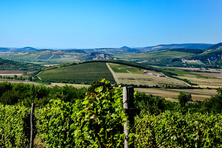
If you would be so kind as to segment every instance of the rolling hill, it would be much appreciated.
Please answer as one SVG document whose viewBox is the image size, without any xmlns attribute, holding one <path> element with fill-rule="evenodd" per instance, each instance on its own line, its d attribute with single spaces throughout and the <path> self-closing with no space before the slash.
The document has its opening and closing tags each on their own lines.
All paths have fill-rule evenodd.
<svg viewBox="0 0 222 148">
<path fill-rule="evenodd" d="M 89 62 L 91 63 L 86 63 L 70 65 L 62 67 L 57 67 L 42 71 L 38 76 L 39 77 L 40 77 L 42 81 L 49 82 L 57 82 L 70 83 L 74 83 L 91 84 L 91 82 L 95 81 L 101 78 L 104 78 L 111 81 L 113 83 L 115 83 L 115 81 L 105 62 Z"/>
<path fill-rule="evenodd" d="M 107 79 L 111 81 L 111 83 L 115 83 L 120 84 L 120 83 L 129 85 L 129 84 L 137 86 L 160 87 L 166 86 L 179 87 L 186 87 L 190 86 L 189 82 L 182 79 L 183 78 L 178 78 L 173 76 L 169 73 L 161 69 L 133 62 L 110 60 L 97 60 L 95 61 L 89 61 L 78 63 L 59 65 L 43 69 L 38 76 L 43 82 L 55 82 L 84 84 L 88 84 L 99 79 L 103 78 Z"/>
<path fill-rule="evenodd" d="M 116 59 L 129 61 L 133 61 L 141 63 L 148 65 L 165 66 L 193 67 L 201 67 L 205 66 L 214 67 L 218 67 L 220 63 L 221 53 L 221 43 L 213 45 L 213 44 L 190 43 L 188 44 L 163 44 L 154 46 L 135 48 L 124 46 L 120 48 L 106 48 L 84 49 L 68 49 L 64 50 L 62 49 L 58 50 L 46 49 L 36 49 L 31 47 L 19 48 L 0 48 L 0 57 L 7 59 L 24 62 L 31 62 L 45 65 L 56 64 L 69 63 L 82 61 L 93 60 L 98 60 Z"/>
<path fill-rule="evenodd" d="M 222 49 L 222 43 L 217 43 L 219 44 L 216 44 L 208 48 L 209 49 Z"/>
<path fill-rule="evenodd" d="M 0 70 L 10 70 L 25 71 L 34 71 L 38 70 L 42 68 L 42 66 L 37 64 L 29 63 L 18 62 L 10 60 L 2 59 L 0 57 Z"/>
</svg>

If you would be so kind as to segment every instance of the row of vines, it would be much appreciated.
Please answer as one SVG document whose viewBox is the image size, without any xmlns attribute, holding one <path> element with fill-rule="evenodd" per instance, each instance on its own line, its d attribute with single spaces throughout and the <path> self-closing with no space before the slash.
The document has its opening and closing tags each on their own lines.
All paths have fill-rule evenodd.
<svg viewBox="0 0 222 148">
<path fill-rule="evenodd" d="M 45 147 L 59 147 L 63 148 L 74 147 L 123 147 L 124 141 L 123 125 L 126 121 L 126 116 L 122 107 L 122 87 L 114 88 L 112 87 L 109 81 L 103 79 L 95 83 L 94 82 L 94 87 L 90 87 L 84 98 L 79 98 L 71 102 L 58 99 L 52 99 L 44 106 L 36 107 L 35 112 L 35 128 L 34 132 L 41 140 Z M 213 147 L 222 147 L 222 115 L 218 113 L 197 113 L 199 112 L 189 113 L 177 112 L 164 109 L 164 100 L 142 94 L 135 92 L 135 105 L 142 107 L 144 105 L 143 109 L 136 109 L 135 123 L 134 127 L 131 131 L 129 142 L 134 144 L 135 147 Z M 30 107 L 25 107 L 21 103 L 14 105 L 0 105 L 0 147 L 25 147 L 29 144 L 30 130 L 29 118 L 30 116 Z"/>
</svg>

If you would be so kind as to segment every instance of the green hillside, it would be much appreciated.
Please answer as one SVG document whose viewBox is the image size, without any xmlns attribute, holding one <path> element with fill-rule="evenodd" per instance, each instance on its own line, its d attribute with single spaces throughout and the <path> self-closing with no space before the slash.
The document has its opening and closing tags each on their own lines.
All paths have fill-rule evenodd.
<svg viewBox="0 0 222 148">
<path fill-rule="evenodd" d="M 13 70 L 28 71 L 35 71 L 40 69 L 41 68 L 43 67 L 41 66 L 36 64 L 28 63 L 18 62 L 10 60 L 2 59 L 0 57 L 0 70 Z"/>
<path fill-rule="evenodd" d="M 184 58 L 189 57 L 196 55 L 194 53 L 181 51 L 173 50 L 160 50 L 162 51 L 157 51 L 145 53 L 129 54 L 114 55 L 116 56 L 113 56 L 119 59 L 125 60 L 130 59 L 134 61 L 148 65 L 166 66 L 183 66 L 182 60 L 180 59 Z"/>
<path fill-rule="evenodd" d="M 46 70 L 41 72 L 38 76 L 42 79 L 42 81 L 54 82 L 58 82 L 77 83 L 82 83 L 89 84 L 93 81 L 97 80 L 101 78 L 104 78 L 111 81 L 111 83 L 115 83 L 115 81 L 111 73 L 107 67 L 105 62 L 98 62 L 94 63 L 85 63 L 58 68 Z"/>
<path fill-rule="evenodd" d="M 4 57 L 4 59 L 7 59 L 24 62 L 29 62 L 36 63 L 44 65 L 57 64 L 77 62 L 81 61 L 94 60 L 102 60 L 113 59 L 129 61 L 133 61 L 147 65 L 163 66 L 176 67 L 195 67 L 199 68 L 201 67 L 216 68 L 220 65 L 220 61 L 222 52 L 220 44 L 211 47 L 216 49 L 209 49 L 181 48 L 155 48 L 149 51 L 138 49 L 124 47 L 119 49 L 120 48 L 112 48 L 90 49 L 74 50 L 76 49 L 70 50 L 53 50 L 49 49 L 37 50 L 29 52 L 14 53 L 0 54 L 0 57 Z"/>
<path fill-rule="evenodd" d="M 206 64 L 210 66 L 212 66 L 216 67 L 220 65 L 221 61 L 222 49 L 218 48 L 220 49 L 211 49 L 207 50 L 204 52 L 195 56 L 191 57 L 190 58 L 190 59 L 199 60 Z"/>
<path fill-rule="evenodd" d="M 46 49 L 44 50 L 38 50 L 29 52 L 21 53 L 15 53 L 12 55 L 8 55 L 3 57 L 9 59 L 11 59 L 16 60 L 14 61 L 30 62 L 34 62 L 51 63 L 62 63 L 67 62 L 78 61 L 83 58 L 86 54 L 84 51 L 78 50 L 50 50 Z"/>
</svg>

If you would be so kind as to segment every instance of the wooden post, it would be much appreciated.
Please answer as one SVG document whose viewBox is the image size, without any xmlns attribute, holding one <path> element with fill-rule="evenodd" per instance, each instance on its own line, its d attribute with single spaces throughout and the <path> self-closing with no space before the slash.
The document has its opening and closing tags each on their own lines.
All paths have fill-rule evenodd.
<svg viewBox="0 0 222 148">
<path fill-rule="evenodd" d="M 33 133 L 34 129 L 32 128 L 34 128 L 34 124 L 33 126 L 34 122 L 33 120 L 34 118 L 34 109 L 35 105 L 33 102 L 31 106 L 30 120 L 30 141 L 29 148 L 33 148 L 34 135 L 34 131 Z"/>
<path fill-rule="evenodd" d="M 124 143 L 124 148 L 132 148 L 134 147 L 132 143 L 132 145 L 129 145 L 128 140 L 130 138 L 128 138 L 130 131 L 130 129 L 126 128 L 130 126 L 131 128 L 134 124 L 134 91 L 133 87 L 127 86 L 129 87 L 123 87 L 123 106 L 124 110 L 127 115 L 129 120 L 125 123 L 124 126 L 124 132 L 125 136 Z M 129 121 L 129 124 L 128 122 Z"/>
</svg>

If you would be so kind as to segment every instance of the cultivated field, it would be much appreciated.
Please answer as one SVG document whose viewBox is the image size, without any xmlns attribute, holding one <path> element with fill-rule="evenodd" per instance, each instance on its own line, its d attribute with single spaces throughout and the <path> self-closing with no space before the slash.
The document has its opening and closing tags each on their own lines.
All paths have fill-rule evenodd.
<svg viewBox="0 0 222 148">
<path fill-rule="evenodd" d="M 222 79 L 220 78 L 199 78 L 192 76 L 186 75 L 188 76 L 179 77 L 185 79 L 186 79 L 192 82 L 193 83 L 197 84 L 197 86 L 194 85 L 194 87 L 198 87 L 209 88 L 217 88 L 222 87 Z"/>
<path fill-rule="evenodd" d="M 193 101 L 200 100 L 198 101 L 202 101 L 206 99 L 207 98 L 209 98 L 217 93 L 215 89 L 171 89 L 153 88 L 135 88 L 135 91 L 141 92 L 145 92 L 147 94 L 151 94 L 155 96 L 157 96 L 164 97 L 165 99 L 170 101 L 177 102 L 177 98 L 180 92 L 189 93 L 193 96 L 192 97 Z M 81 88 L 83 87 L 87 88 L 91 85 L 78 84 L 74 84 L 56 83 L 51 83 L 50 87 L 51 86 L 62 86 L 69 85 L 73 86 L 77 88 Z"/>
<path fill-rule="evenodd" d="M 112 68 L 116 75 L 119 81 L 119 83 L 126 84 L 134 84 L 140 86 L 138 85 L 156 86 L 167 86 L 165 85 L 172 86 L 189 86 L 184 82 L 179 80 L 164 76 L 163 74 L 153 71 L 142 69 L 125 65 L 116 64 L 112 63 L 109 63 L 110 67 Z"/>
<path fill-rule="evenodd" d="M 177 100 L 173 98 L 177 98 L 180 92 L 189 93 L 193 96 L 192 97 L 193 101 L 197 100 L 202 101 L 206 99 L 206 98 L 210 98 L 213 95 L 217 94 L 216 90 L 214 89 L 168 89 L 152 88 L 136 88 L 134 89 L 140 92 L 145 92 L 147 94 L 151 94 L 155 96 L 158 96 L 166 98 L 168 100 L 173 101 L 177 101 Z"/>
<path fill-rule="evenodd" d="M 107 69 L 106 63 L 98 62 L 94 62 L 96 63 L 87 63 L 75 65 L 54 69 L 43 71 L 38 75 L 43 81 L 45 81 L 49 80 L 52 82 L 64 82 L 69 83 L 67 82 L 76 83 L 80 83 L 84 84 L 85 83 L 89 84 L 93 81 L 97 80 L 101 78 L 104 78 L 111 81 L 113 83 L 115 83 L 114 79 L 111 73 L 108 68 Z"/>
<path fill-rule="evenodd" d="M 61 87 L 67 85 L 72 86 L 79 89 L 79 88 L 83 88 L 83 87 L 87 88 L 91 85 L 77 84 L 72 84 L 58 83 L 51 83 L 50 87 L 51 86 L 60 86 Z"/>
<path fill-rule="evenodd" d="M 165 66 L 164 70 L 168 71 L 177 75 L 176 77 L 184 79 L 186 79 L 192 83 L 196 84 L 198 85 L 193 85 L 193 87 L 213 88 L 217 88 L 222 87 L 222 78 L 221 69 L 217 69 L 203 70 L 203 72 L 199 71 L 197 70 L 199 69 L 187 68 L 166 68 Z M 187 71 L 188 70 L 190 71 Z"/>
<path fill-rule="evenodd" d="M 193 73 L 203 75 L 209 77 L 222 78 L 222 73 L 214 73 L 200 72 L 191 72 Z"/>
<path fill-rule="evenodd" d="M 164 59 L 171 58 L 182 58 L 182 57 L 194 55 L 195 54 L 190 53 L 174 51 L 162 50 L 164 51 L 159 51 L 144 53 L 124 54 L 118 54 L 113 56 L 119 59 L 126 60 L 130 59 L 132 60 L 136 60 L 142 63 L 153 63 L 158 62 L 158 63 L 162 61 L 163 62 L 162 60 Z"/>
<path fill-rule="evenodd" d="M 21 83 L 28 84 L 41 85 L 39 83 L 28 81 L 24 80 L 26 81 L 20 80 L 6 79 L 1 79 L 0 77 L 0 83 L 3 82 L 17 83 Z"/>
<path fill-rule="evenodd" d="M 13 76 L 15 75 L 19 76 L 23 74 L 25 72 L 23 71 L 16 71 L 2 70 L 4 71 L 0 71 L 0 75 L 3 76 Z"/>
<path fill-rule="evenodd" d="M 1 57 L 5 57 L 9 59 L 17 60 L 18 61 L 31 62 L 33 63 L 38 62 L 38 64 L 42 64 L 47 63 L 47 64 L 54 63 L 58 64 L 59 63 L 65 63 L 70 62 L 79 61 L 79 59 L 83 59 L 81 58 L 87 54 L 81 52 L 75 51 L 69 51 L 51 50 L 38 50 L 36 51 L 29 52 L 23 53 L 15 53 L 12 55 L 4 56 L 6 55 L 0 55 Z"/>
</svg>

